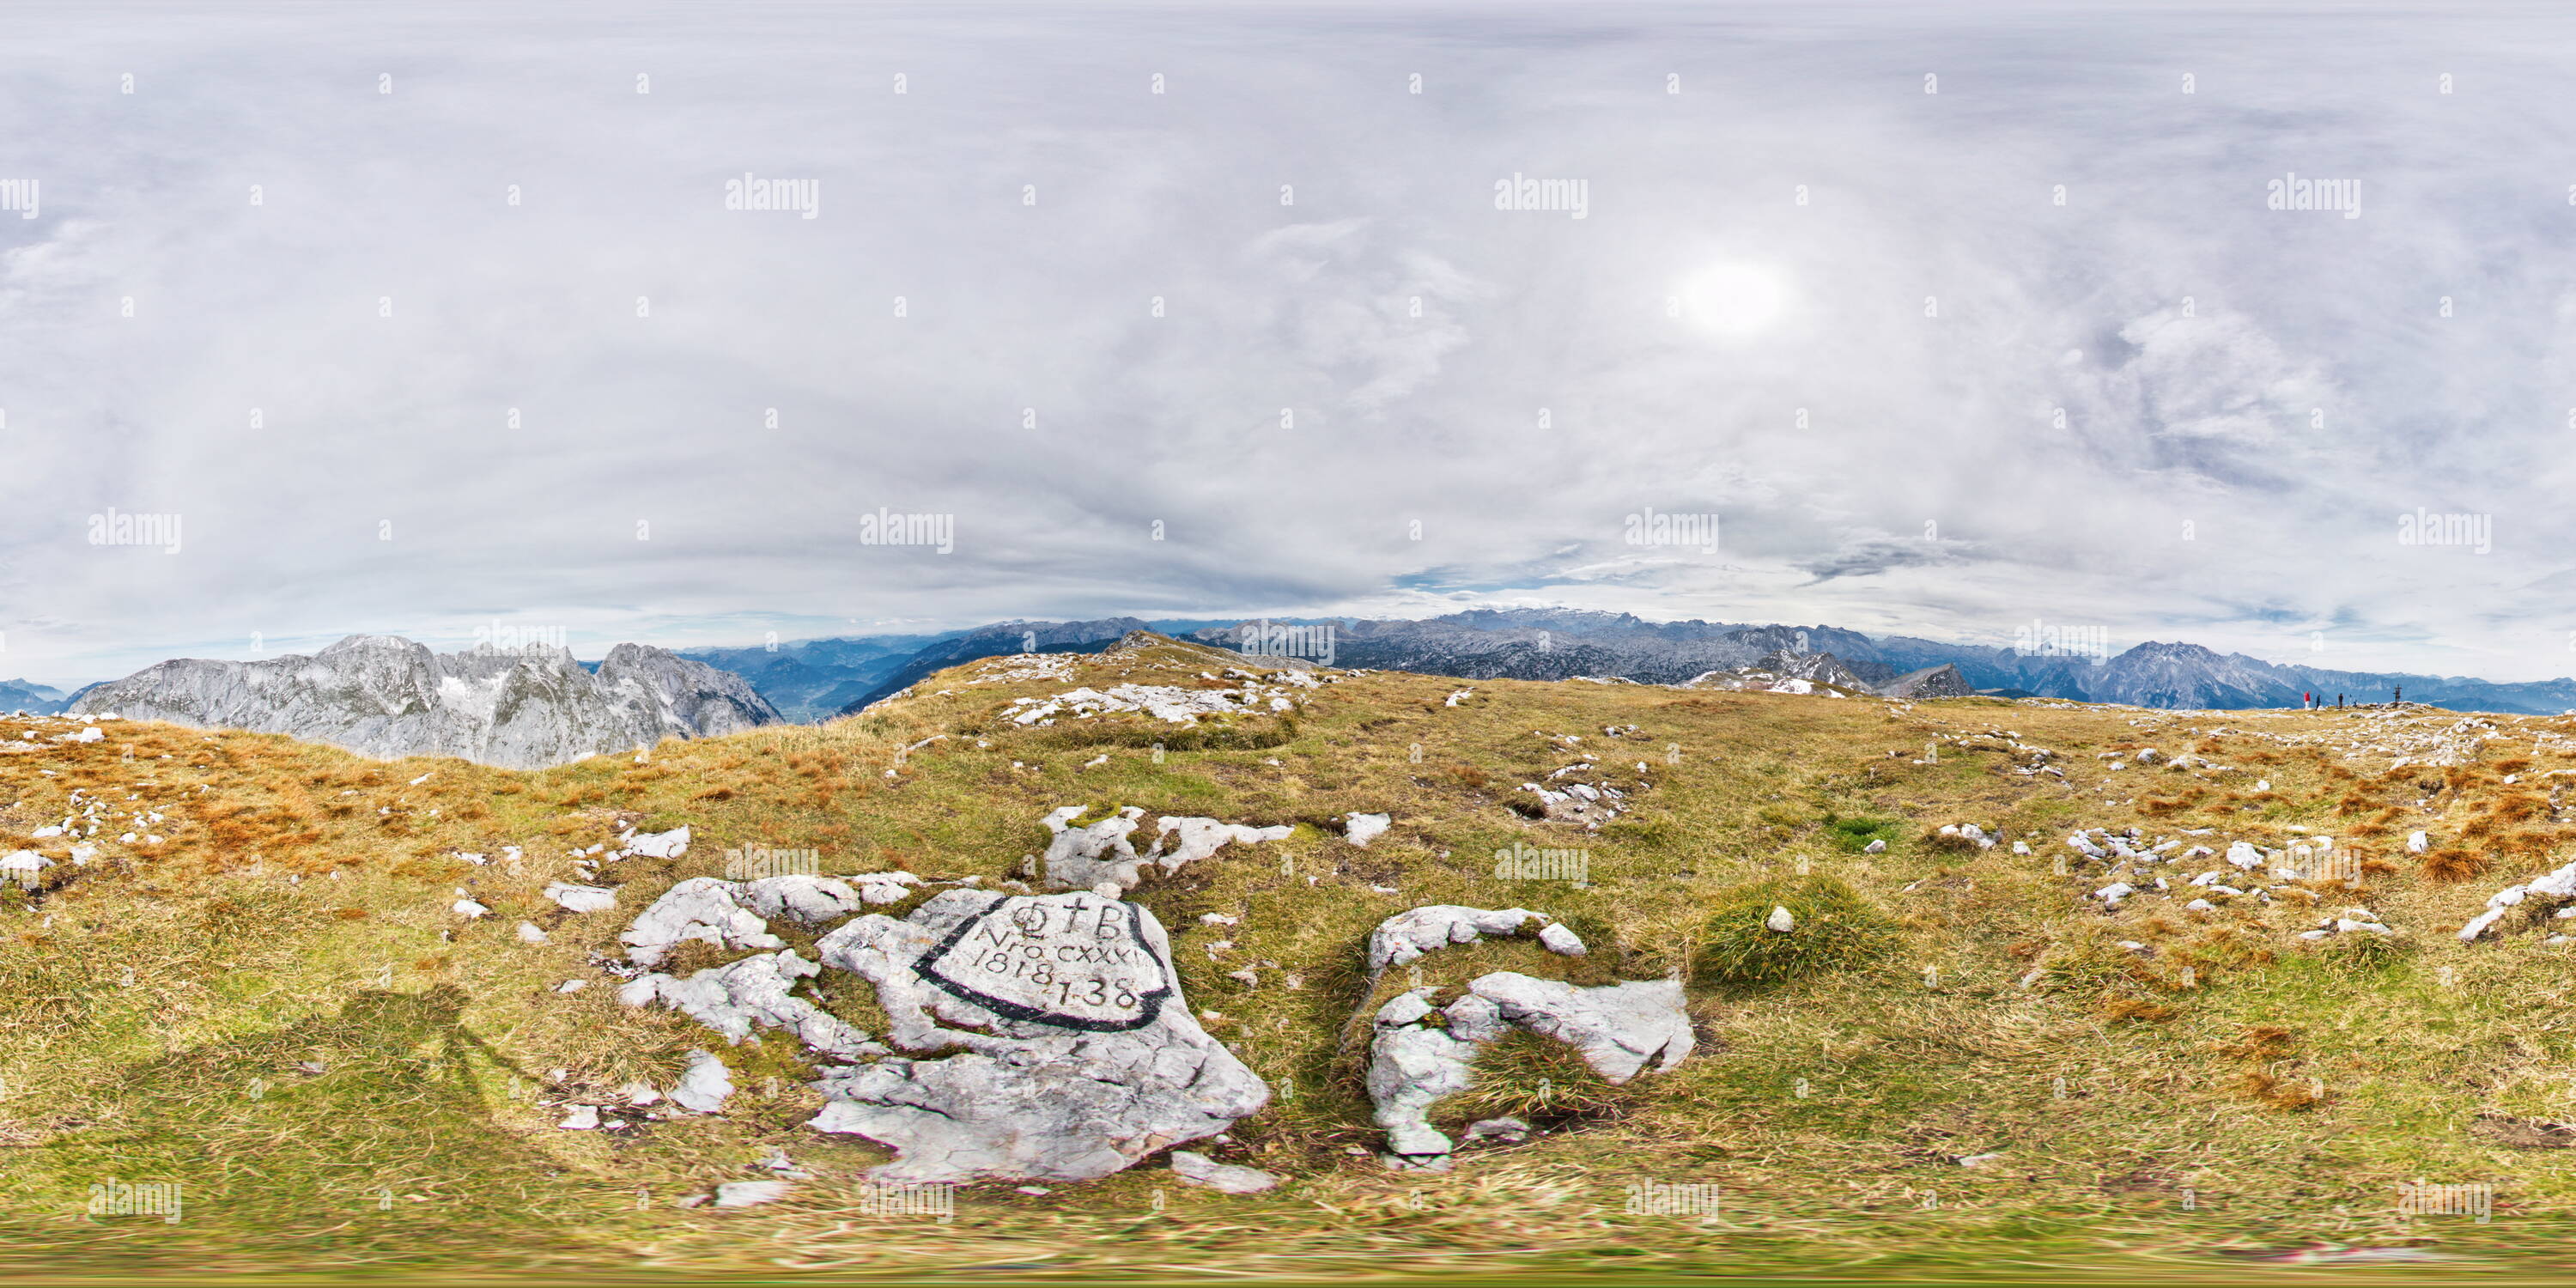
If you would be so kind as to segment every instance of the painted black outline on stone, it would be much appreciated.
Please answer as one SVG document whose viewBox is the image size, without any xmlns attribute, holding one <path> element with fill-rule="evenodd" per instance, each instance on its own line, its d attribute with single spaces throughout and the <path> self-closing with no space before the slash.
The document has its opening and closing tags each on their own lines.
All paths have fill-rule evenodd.
<svg viewBox="0 0 2576 1288">
<path fill-rule="evenodd" d="M 1003 896 L 967 917 L 914 965 L 915 972 L 943 991 L 1010 1019 L 1091 1032 L 1120 1032 L 1137 1030 L 1156 1022 L 1162 1002 L 1173 994 L 1169 974 L 1143 933 L 1140 906 L 1127 902 L 1131 934 L 1153 963 L 1161 982 L 1155 990 L 1139 995 L 1139 1017 L 1133 1021 L 1092 1020 L 1057 1014 L 985 994 L 934 970 L 950 949 L 1011 896 Z"/>
</svg>

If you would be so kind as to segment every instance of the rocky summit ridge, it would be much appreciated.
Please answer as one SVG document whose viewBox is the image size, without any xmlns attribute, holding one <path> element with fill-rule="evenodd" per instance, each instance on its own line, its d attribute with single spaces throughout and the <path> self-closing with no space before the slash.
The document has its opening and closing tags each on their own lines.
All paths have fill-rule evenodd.
<svg viewBox="0 0 2576 1288">
<path fill-rule="evenodd" d="M 352 635 L 312 655 L 289 655 L 254 661 L 175 659 L 82 691 L 69 704 L 70 714 L 106 714 L 295 736 L 379 757 L 447 755 L 505 768 L 531 769 L 650 746 L 665 738 L 720 736 L 783 720 L 781 714 L 740 677 L 650 646 L 618 643 L 593 672 L 560 647 L 481 648 L 442 655 L 400 636 Z"/>
</svg>

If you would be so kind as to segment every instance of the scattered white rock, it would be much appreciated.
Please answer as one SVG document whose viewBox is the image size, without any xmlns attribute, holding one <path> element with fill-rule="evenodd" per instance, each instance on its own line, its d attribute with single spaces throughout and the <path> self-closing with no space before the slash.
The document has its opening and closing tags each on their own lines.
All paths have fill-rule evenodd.
<svg viewBox="0 0 2576 1288">
<path fill-rule="evenodd" d="M 736 1208 L 756 1206 L 780 1201 L 786 1198 L 793 1188 L 793 1183 L 783 1179 L 724 1183 L 717 1186 L 714 1206 L 721 1208 Z"/>
<path fill-rule="evenodd" d="M 545 944 L 549 938 L 546 932 L 532 922 L 523 920 L 516 928 L 516 935 L 521 941 L 532 944 Z"/>
<path fill-rule="evenodd" d="M 1169 1155 L 1172 1169 L 1184 1182 L 1233 1194 L 1247 1194 L 1267 1191 L 1278 1185 L 1278 1178 L 1264 1171 L 1249 1167 L 1219 1163 L 1205 1155 L 1190 1151 L 1176 1150 Z"/>
<path fill-rule="evenodd" d="M 662 833 L 636 833 L 623 842 L 626 852 L 634 856 L 669 859 L 681 857 L 686 853 L 690 842 L 690 827 L 684 826 Z"/>
<path fill-rule="evenodd" d="M 735 1090 L 727 1068 L 719 1058 L 705 1051 L 693 1049 L 688 1053 L 691 1064 L 668 1097 L 681 1107 L 700 1114 L 720 1113 L 724 1102 Z"/>
<path fill-rule="evenodd" d="M 1025 726 L 1043 726 L 1068 713 L 1081 720 L 1107 713 L 1141 711 L 1165 722 L 1185 726 L 1196 726 L 1202 716 L 1220 716 L 1252 712 L 1286 713 L 1298 704 L 1281 687 L 1249 679 L 1240 689 L 1196 689 L 1173 686 L 1121 684 L 1104 691 L 1082 686 L 1048 699 L 1024 698 L 1013 701 L 1010 721 Z"/>
<path fill-rule="evenodd" d="M 575 913 L 586 913 L 605 910 L 614 907 L 616 902 L 613 890 L 605 887 L 579 885 L 558 881 L 549 884 L 544 891 L 545 896 L 564 908 Z"/>
<path fill-rule="evenodd" d="M 1351 813 L 1345 816 L 1345 839 L 1353 846 L 1365 848 L 1378 836 L 1386 832 L 1392 824 L 1390 814 Z"/>
<path fill-rule="evenodd" d="M 1765 927 L 1773 932 L 1785 934 L 1793 932 L 1796 923 L 1793 914 L 1783 906 L 1776 905 L 1765 921 Z"/>
<path fill-rule="evenodd" d="M 1391 966 L 1407 965 L 1434 949 L 1453 943 L 1471 943 L 1481 937 L 1516 935 L 1526 922 L 1548 922 L 1546 914 L 1515 908 L 1496 911 L 1453 905 L 1426 905 L 1386 919 L 1371 934 L 1368 949 L 1369 967 L 1373 978 Z"/>
<path fill-rule="evenodd" d="M 1252 844 L 1287 839 L 1294 829 L 1286 825 L 1263 827 L 1224 823 L 1212 818 L 1168 817 L 1161 819 L 1153 847 L 1139 854 L 1131 838 L 1141 825 L 1143 810 L 1129 806 L 1086 827 L 1074 828 L 1070 822 L 1084 811 L 1075 805 L 1054 810 L 1043 820 L 1053 835 L 1043 861 L 1043 876 L 1052 887 L 1090 889 L 1113 883 L 1121 896 L 1141 881 L 1145 870 L 1152 867 L 1167 875 L 1191 863 L 1205 860 L 1230 843 Z"/>
<path fill-rule="evenodd" d="M 455 913 L 468 919 L 476 919 L 488 915 L 491 909 L 469 898 L 457 900 L 451 907 Z"/>
<path fill-rule="evenodd" d="M 593 1130 L 601 1126 L 598 1107 L 586 1104 L 573 1106 L 570 1113 L 558 1124 L 559 1128 L 567 1130 Z"/>
<path fill-rule="evenodd" d="M 1573 931 L 1561 924 L 1550 924 L 1539 931 L 1538 939 L 1541 945 L 1550 951 L 1565 956 L 1586 956 L 1587 947 Z"/>
<path fill-rule="evenodd" d="M 2458 934 L 2458 938 L 2464 943 L 2474 941 L 2504 915 L 2505 909 L 2500 907 L 2494 907 L 2481 912 L 2464 925 Z"/>
</svg>

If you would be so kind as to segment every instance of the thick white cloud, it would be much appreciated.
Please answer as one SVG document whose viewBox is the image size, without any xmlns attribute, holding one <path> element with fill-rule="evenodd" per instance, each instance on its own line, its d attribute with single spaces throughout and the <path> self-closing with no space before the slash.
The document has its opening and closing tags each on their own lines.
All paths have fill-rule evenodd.
<svg viewBox="0 0 2576 1288">
<path fill-rule="evenodd" d="M 243 655 L 372 629 L 461 646 L 492 619 L 562 628 L 587 656 L 624 637 L 682 644 L 1054 616 L 1444 611 L 1464 602 L 1563 602 L 1664 617 L 1803 621 L 2003 643 L 2029 617 L 2334 664 L 2530 678 L 2568 671 L 2566 458 L 2576 303 L 2555 69 L 2531 20 L 1894 7 L 1730 12 L 1527 5 L 1472 9 L 638 11 L 580 19 L 500 7 L 411 15 L 288 6 L 245 16 L 13 9 L 0 178 L 41 182 L 37 218 L 0 212 L 1 675 L 95 679 L 177 652 Z M 2266 209 L 2265 183 L 2291 174 L 2360 181 L 2361 218 Z M 2417 509 L 2491 515 L 2490 553 L 2400 545 L 2397 522 Z M 108 510 L 183 516 L 182 553 L 89 544 L 88 518 Z M 861 517 L 879 509 L 953 515 L 954 552 L 861 544 Z M 1646 510 L 1720 516 L 1720 551 L 1626 545 L 1623 521 Z M 814 179 L 818 215 L 724 210 L 725 181 Z M 1583 213 L 1495 209 L 1495 183 L 1516 176 L 1583 181 Z M 1777 291 L 1777 307 L 1706 319 L 1711 279 Z"/>
</svg>

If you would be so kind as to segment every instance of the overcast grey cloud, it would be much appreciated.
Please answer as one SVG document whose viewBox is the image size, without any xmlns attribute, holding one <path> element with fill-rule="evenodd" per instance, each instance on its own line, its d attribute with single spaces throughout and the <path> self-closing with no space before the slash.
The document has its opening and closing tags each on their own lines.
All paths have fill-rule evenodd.
<svg viewBox="0 0 2576 1288">
<path fill-rule="evenodd" d="M 2571 668 L 2566 442 L 2576 438 L 2576 123 L 2562 107 L 2575 17 L 2547 7 L 2129 8 L 1864 6 L 321 8 L 12 7 L 0 76 L 0 181 L 33 181 L 33 210 L 0 210 L 0 676 L 99 679 L 174 654 L 245 656 L 378 630 L 455 648 L 492 619 L 562 627 L 584 657 L 626 638 L 674 646 L 966 625 L 1006 617 L 1437 613 L 1472 604 L 1557 603 L 1708 620 L 1810 622 L 2000 644 L 2032 617 L 2329 666 L 2539 679 Z M 953 516 L 953 549 L 864 543 L 879 510 Z M 726 209 L 728 180 L 811 180 L 813 213 Z M 182 518 L 180 550 L 90 541 L 109 511 Z M 1716 516 L 1719 546 L 1631 543 L 1647 513 Z M 2486 548 L 2405 542 L 2418 516 L 2483 516 Z M 2270 209 L 2270 183 L 2330 179 L 2354 211 Z M 1575 208 L 1497 209 L 1515 179 L 1580 181 Z"/>
</svg>

